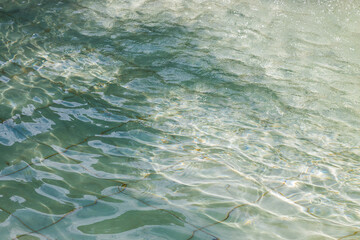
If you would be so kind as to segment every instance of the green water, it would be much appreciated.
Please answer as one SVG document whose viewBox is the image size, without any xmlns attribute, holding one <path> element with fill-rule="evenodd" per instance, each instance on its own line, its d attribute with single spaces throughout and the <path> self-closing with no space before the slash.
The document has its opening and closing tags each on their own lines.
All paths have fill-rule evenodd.
<svg viewBox="0 0 360 240">
<path fill-rule="evenodd" d="M 0 0 L 0 239 L 219 239 L 347 239 L 360 239 L 360 2 L 356 0 L 222 0 L 68 0 L 61 1 L 39 0 Z"/>
</svg>

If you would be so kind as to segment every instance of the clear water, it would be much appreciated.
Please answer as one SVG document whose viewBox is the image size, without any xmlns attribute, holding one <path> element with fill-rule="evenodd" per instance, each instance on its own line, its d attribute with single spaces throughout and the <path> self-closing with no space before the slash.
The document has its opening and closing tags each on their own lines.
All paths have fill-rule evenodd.
<svg viewBox="0 0 360 240">
<path fill-rule="evenodd" d="M 0 0 L 0 239 L 317 239 L 360 239 L 360 2 L 356 0 L 222 0 L 70 0 L 66 1 L 26 0 Z"/>
</svg>

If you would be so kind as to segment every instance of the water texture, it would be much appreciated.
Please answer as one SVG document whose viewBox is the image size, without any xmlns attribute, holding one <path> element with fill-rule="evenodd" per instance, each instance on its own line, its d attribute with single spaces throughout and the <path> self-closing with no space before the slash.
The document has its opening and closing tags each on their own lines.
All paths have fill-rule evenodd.
<svg viewBox="0 0 360 240">
<path fill-rule="evenodd" d="M 347 0 L 123 0 L 0 0 L 0 239 L 267 239 L 360 239 L 360 1 Z"/>
</svg>

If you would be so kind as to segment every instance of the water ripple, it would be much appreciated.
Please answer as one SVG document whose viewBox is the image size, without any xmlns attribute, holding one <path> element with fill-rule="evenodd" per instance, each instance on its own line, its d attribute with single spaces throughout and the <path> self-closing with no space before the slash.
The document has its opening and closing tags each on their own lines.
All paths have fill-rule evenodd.
<svg viewBox="0 0 360 240">
<path fill-rule="evenodd" d="M 125 1 L 30 1 L 4 0 L 0 6 L 0 237 L 4 239 L 143 239 L 258 239 L 356 239 L 360 232 L 359 156 L 360 152 L 359 115 L 359 50 L 357 46 L 360 5 L 354 1 L 190 1 L 147 0 Z"/>
</svg>

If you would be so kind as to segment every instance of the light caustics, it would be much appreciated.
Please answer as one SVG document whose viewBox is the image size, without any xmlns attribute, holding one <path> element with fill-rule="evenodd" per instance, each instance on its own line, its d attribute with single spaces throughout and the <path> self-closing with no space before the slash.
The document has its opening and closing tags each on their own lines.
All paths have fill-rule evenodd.
<svg viewBox="0 0 360 240">
<path fill-rule="evenodd" d="M 357 45 L 359 34 L 360 6 L 357 1 L 166 1 L 43 1 L 3 1 L 0 6 L 0 237 L 4 239 L 185 239 L 355 239 L 360 235 L 359 168 L 360 142 L 359 49 Z"/>
</svg>

